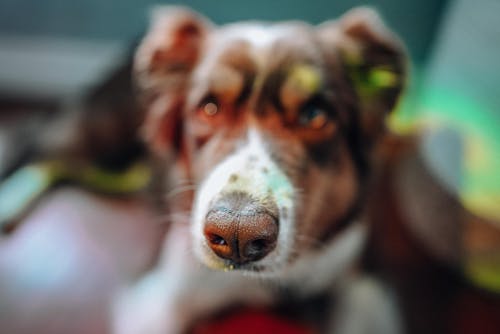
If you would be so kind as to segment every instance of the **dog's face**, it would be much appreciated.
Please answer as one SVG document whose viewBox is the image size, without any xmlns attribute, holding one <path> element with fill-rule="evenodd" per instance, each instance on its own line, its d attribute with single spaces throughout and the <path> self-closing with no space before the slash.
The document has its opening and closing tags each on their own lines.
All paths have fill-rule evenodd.
<svg viewBox="0 0 500 334">
<path fill-rule="evenodd" d="M 310 250 L 325 242 L 351 219 L 359 204 L 370 159 L 370 148 L 382 132 L 384 115 L 393 107 L 402 87 L 405 61 L 401 46 L 383 25 L 374 12 L 368 9 L 356 9 L 337 21 L 328 22 L 316 27 L 297 22 L 275 24 L 245 23 L 216 27 L 207 20 L 185 9 L 168 7 L 156 10 L 151 27 L 136 55 L 135 73 L 145 98 L 148 114 L 144 130 L 149 146 L 159 155 L 175 153 L 177 173 L 196 184 L 191 213 L 193 247 L 200 260 L 210 267 L 221 269 L 235 268 L 262 273 L 276 273 Z"/>
</svg>

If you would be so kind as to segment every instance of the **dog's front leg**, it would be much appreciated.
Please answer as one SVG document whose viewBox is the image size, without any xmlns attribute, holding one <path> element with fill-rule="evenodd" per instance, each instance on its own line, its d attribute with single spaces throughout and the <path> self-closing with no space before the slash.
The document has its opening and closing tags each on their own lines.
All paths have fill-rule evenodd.
<svg viewBox="0 0 500 334">
<path fill-rule="evenodd" d="M 343 283 L 336 293 L 335 308 L 334 313 L 329 317 L 330 321 L 328 333 L 343 334 L 398 334 L 403 333 L 400 315 L 397 309 L 395 298 L 377 279 L 365 276 L 360 276 Z"/>
<path fill-rule="evenodd" d="M 180 333 L 182 326 L 180 319 L 176 314 L 178 310 L 175 306 L 176 302 L 175 292 L 162 281 L 165 277 L 164 273 L 158 270 L 154 270 L 134 285 L 123 290 L 114 302 L 112 325 L 114 334 L 135 334 L 148 333 L 153 334 Z"/>
<path fill-rule="evenodd" d="M 164 244 L 160 260 L 157 266 L 138 281 L 122 289 L 113 303 L 112 325 L 114 334 L 175 334 L 183 331 L 191 319 L 191 311 L 182 305 L 199 274 L 200 266 L 196 264 L 191 254 L 189 243 L 189 229 L 187 225 L 173 224 L 170 229 Z"/>
</svg>

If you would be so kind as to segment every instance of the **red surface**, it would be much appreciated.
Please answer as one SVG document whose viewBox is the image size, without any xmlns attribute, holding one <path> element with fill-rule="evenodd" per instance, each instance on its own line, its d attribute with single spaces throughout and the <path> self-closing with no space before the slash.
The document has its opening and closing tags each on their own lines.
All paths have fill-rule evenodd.
<svg viewBox="0 0 500 334">
<path fill-rule="evenodd" d="M 241 334 L 312 334 L 316 332 L 302 324 L 296 323 L 286 318 L 277 316 L 267 312 L 259 310 L 243 310 L 243 311 L 235 313 L 221 319 L 215 320 L 211 322 L 200 324 L 193 330 L 192 334 L 232 334 L 236 333 Z"/>
</svg>

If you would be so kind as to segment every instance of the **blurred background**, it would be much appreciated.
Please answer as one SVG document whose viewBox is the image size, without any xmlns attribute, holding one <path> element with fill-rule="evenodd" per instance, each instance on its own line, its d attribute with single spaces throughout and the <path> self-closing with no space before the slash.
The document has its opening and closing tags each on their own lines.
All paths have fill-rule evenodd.
<svg viewBox="0 0 500 334">
<path fill-rule="evenodd" d="M 41 1 L 29 0 L 1 0 L 0 5 L 0 20 L 1 56 L 0 88 L 3 93 L 36 95 L 43 97 L 65 98 L 69 95 L 81 93 L 81 86 L 87 86 L 104 74 L 117 59 L 129 50 L 131 43 L 139 37 L 146 27 L 148 10 L 159 1 L 101 1 L 95 0 L 70 2 L 54 0 Z M 217 23 L 254 19 L 273 20 L 301 19 L 316 23 L 336 17 L 351 7 L 368 3 L 361 1 L 287 1 L 281 0 L 270 2 L 262 1 L 240 2 L 222 0 L 216 2 L 199 0 L 178 2 L 201 11 Z M 379 9 L 392 27 L 400 34 L 407 44 L 415 62 L 424 63 L 428 58 L 448 1 L 406 1 L 385 0 L 368 2 Z"/>
<path fill-rule="evenodd" d="M 194 0 L 177 2 L 194 8 L 219 24 L 242 20 L 282 20 L 297 19 L 318 23 L 338 16 L 356 5 L 374 6 L 406 44 L 412 61 L 408 92 L 388 122 L 394 133 L 420 136 L 416 140 L 418 162 L 404 156 L 401 172 L 394 172 L 398 181 L 386 192 L 394 194 L 399 210 L 389 205 L 390 217 L 379 215 L 379 232 L 373 243 L 385 257 L 372 260 L 399 290 L 409 333 L 500 333 L 500 326 L 500 20 L 500 0 L 375 0 L 371 1 L 339 0 L 211 1 Z M 0 0 L 0 179 L 7 179 L 36 154 L 30 149 L 34 143 L 54 143 L 54 139 L 36 136 L 47 119 L 84 114 L 87 121 L 107 106 L 119 101 L 120 111 L 133 113 L 132 101 L 117 92 L 102 97 L 100 88 L 117 82 L 128 87 L 126 63 L 134 46 L 146 28 L 149 10 L 159 1 L 135 0 L 43 0 Z M 0 333 L 106 333 L 106 310 L 111 288 L 120 278 L 137 276 L 152 261 L 161 231 L 138 199 L 82 193 L 74 189 L 62 189 L 43 198 L 42 204 L 23 218 L 26 222 L 14 233 L 0 237 Z M 109 144 L 111 148 L 98 146 L 90 155 L 107 168 L 124 167 L 116 161 L 127 160 L 137 152 L 126 152 Z M 5 204 L 27 180 L 0 189 L 0 216 L 7 216 Z M 103 122 L 103 131 L 91 134 L 111 142 L 130 134 L 108 135 L 109 123 Z M 68 122 L 44 127 L 50 133 L 76 130 Z M 108 177 L 99 171 L 88 181 L 102 193 L 110 192 L 95 185 Z M 424 183 L 424 178 L 440 185 L 445 193 L 433 196 L 437 191 Z M 131 242 L 142 246 L 125 260 L 123 256 Z M 406 221 L 399 226 L 387 225 L 388 221 Z M 126 147 L 137 144 L 131 140 Z M 89 110 L 89 114 L 76 111 Z"/>
</svg>

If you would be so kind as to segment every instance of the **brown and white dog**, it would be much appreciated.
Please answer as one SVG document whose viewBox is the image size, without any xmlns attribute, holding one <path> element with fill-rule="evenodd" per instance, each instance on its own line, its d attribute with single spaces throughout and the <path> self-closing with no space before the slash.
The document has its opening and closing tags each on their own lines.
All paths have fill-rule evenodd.
<svg viewBox="0 0 500 334">
<path fill-rule="evenodd" d="M 298 299 L 320 294 L 335 297 L 335 305 L 327 315 L 326 333 L 397 333 L 400 329 L 395 306 L 381 285 L 353 271 L 368 232 L 360 216 L 369 178 L 373 147 L 384 131 L 384 118 L 394 106 L 404 84 L 406 58 L 402 45 L 370 8 L 356 8 L 337 20 L 313 26 L 300 22 L 265 24 L 253 22 L 217 26 L 187 8 L 163 7 L 155 10 L 150 28 L 135 55 L 135 74 L 147 113 L 143 131 L 148 147 L 165 162 L 163 166 L 166 205 L 171 223 L 160 260 L 154 269 L 120 296 L 115 307 L 114 330 L 120 334 L 138 334 L 183 333 L 195 320 L 234 304 L 271 305 L 279 303 L 284 291 Z"/>
</svg>

